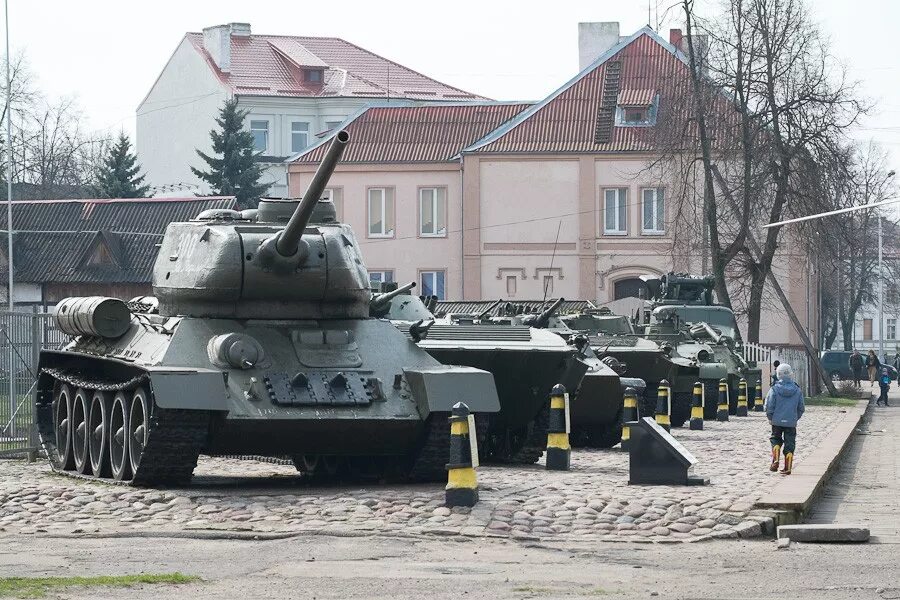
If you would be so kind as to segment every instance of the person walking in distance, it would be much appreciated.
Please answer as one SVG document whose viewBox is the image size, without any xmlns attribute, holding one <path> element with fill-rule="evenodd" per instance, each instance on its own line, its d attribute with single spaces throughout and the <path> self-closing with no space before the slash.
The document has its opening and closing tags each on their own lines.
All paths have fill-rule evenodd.
<svg viewBox="0 0 900 600">
<path fill-rule="evenodd" d="M 870 382 L 870 387 L 874 388 L 874 386 L 881 368 L 881 364 L 874 350 L 869 350 L 866 360 L 866 365 Z"/>
<path fill-rule="evenodd" d="M 849 365 L 854 383 L 855 387 L 860 387 L 861 383 L 862 372 L 864 365 L 864 359 L 857 349 L 854 350 L 849 359 Z"/>
<path fill-rule="evenodd" d="M 888 394 L 891 381 L 892 380 L 888 368 L 883 368 L 879 379 L 880 395 L 876 402 L 876 406 L 877 406 L 883 403 L 885 406 L 889 406 L 888 401 Z"/>
<path fill-rule="evenodd" d="M 805 410 L 803 394 L 799 387 L 793 380 L 793 373 L 789 364 L 780 364 L 776 373 L 779 382 L 770 389 L 765 402 L 766 414 L 771 426 L 771 434 L 772 458 L 769 471 L 777 472 L 780 462 L 780 453 L 784 452 L 784 467 L 780 472 L 785 475 L 791 474 L 796 442 L 796 432 L 797 424 Z"/>
</svg>

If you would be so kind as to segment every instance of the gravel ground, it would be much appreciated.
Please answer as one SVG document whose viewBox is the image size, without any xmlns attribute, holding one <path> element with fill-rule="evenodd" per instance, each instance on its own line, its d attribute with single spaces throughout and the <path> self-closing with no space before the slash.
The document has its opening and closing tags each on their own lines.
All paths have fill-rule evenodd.
<svg viewBox="0 0 900 600">
<path fill-rule="evenodd" d="M 711 485 L 700 487 L 628 486 L 628 455 L 617 450 L 574 450 L 570 472 L 546 472 L 542 465 L 478 468 L 481 500 L 474 509 L 444 508 L 441 485 L 313 485 L 305 482 L 292 467 L 242 460 L 202 458 L 189 489 L 146 490 L 72 479 L 52 473 L 47 464 L 0 460 L 0 531 L 25 534 L 105 534 L 149 532 L 155 534 L 202 530 L 272 534 L 321 533 L 339 535 L 449 536 L 490 537 L 553 541 L 693 541 L 714 538 L 752 537 L 759 534 L 759 524 L 747 516 L 755 501 L 782 476 L 768 472 L 768 423 L 761 413 L 743 419 L 732 417 L 728 423 L 707 422 L 704 431 L 675 430 L 675 435 L 699 460 L 695 473 L 711 479 Z M 801 470 L 804 457 L 833 429 L 843 414 L 839 408 L 811 407 L 801 421 L 796 464 Z"/>
</svg>

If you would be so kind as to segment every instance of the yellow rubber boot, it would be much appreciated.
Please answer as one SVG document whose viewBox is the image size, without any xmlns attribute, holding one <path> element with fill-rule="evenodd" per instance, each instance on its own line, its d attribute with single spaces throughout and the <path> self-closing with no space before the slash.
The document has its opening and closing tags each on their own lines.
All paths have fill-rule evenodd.
<svg viewBox="0 0 900 600">
<path fill-rule="evenodd" d="M 787 475 L 791 474 L 793 458 L 793 453 L 785 453 L 784 458 L 784 468 L 779 472 L 782 474 Z"/>
<path fill-rule="evenodd" d="M 779 464 L 780 460 L 780 446 L 777 445 L 772 447 L 772 460 L 770 466 L 770 471 L 774 472 L 778 471 Z"/>
</svg>

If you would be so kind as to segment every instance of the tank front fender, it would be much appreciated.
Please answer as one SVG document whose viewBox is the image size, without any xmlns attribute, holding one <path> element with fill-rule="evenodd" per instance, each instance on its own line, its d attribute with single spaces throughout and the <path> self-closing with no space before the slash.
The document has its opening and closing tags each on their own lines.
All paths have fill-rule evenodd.
<svg viewBox="0 0 900 600">
<path fill-rule="evenodd" d="M 224 376 L 221 371 L 201 369 L 168 368 L 147 368 L 156 404 L 162 408 L 171 409 L 184 409 L 218 411 L 227 411 L 227 392 Z"/>
<path fill-rule="evenodd" d="M 699 366 L 699 379 L 713 379 L 717 380 L 726 377 L 728 369 L 724 363 L 717 362 L 713 363 L 701 363 Z"/>
<path fill-rule="evenodd" d="M 426 419 L 432 412 L 450 412 L 455 403 L 464 402 L 472 412 L 497 412 L 501 409 L 493 375 L 478 368 L 455 366 L 436 366 L 404 370 L 404 375 L 421 416 Z"/>
</svg>

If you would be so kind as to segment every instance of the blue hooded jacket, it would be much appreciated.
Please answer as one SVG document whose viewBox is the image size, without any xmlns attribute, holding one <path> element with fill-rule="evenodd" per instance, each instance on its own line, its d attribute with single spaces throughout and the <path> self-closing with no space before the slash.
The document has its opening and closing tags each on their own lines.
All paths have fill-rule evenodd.
<svg viewBox="0 0 900 600">
<path fill-rule="evenodd" d="M 770 389 L 765 402 L 766 414 L 772 425 L 784 427 L 796 427 L 798 421 L 805 411 L 803 395 L 798 385 L 790 380 L 781 380 Z"/>
</svg>

